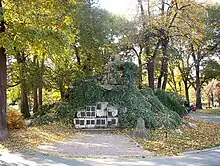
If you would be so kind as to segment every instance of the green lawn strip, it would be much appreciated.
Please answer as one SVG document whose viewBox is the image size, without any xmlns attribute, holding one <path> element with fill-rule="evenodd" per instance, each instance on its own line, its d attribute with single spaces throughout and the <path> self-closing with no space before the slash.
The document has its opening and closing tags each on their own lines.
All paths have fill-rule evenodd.
<svg viewBox="0 0 220 166">
<path fill-rule="evenodd" d="M 147 150 L 155 152 L 159 154 L 168 155 L 174 155 L 183 153 L 184 151 L 193 150 L 197 150 L 220 146 L 220 124 L 217 123 L 198 120 L 189 120 L 194 122 L 197 126 L 198 127 L 194 129 L 184 125 L 183 124 L 180 128 L 183 133 L 184 134 L 180 135 L 169 133 L 167 138 L 165 138 L 165 131 L 163 130 L 158 130 L 152 131 L 149 138 L 145 140 L 141 139 L 137 139 L 138 142 Z"/>
<path fill-rule="evenodd" d="M 197 112 L 211 114 L 216 115 L 220 115 L 220 108 L 215 108 L 217 109 L 201 109 L 197 110 Z"/>
</svg>

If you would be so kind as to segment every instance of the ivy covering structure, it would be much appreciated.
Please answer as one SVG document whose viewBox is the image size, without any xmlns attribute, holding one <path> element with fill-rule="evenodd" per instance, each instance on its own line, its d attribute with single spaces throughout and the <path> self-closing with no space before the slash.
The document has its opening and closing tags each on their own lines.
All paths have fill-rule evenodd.
<svg viewBox="0 0 220 166">
<path fill-rule="evenodd" d="M 110 63 L 105 67 L 105 71 L 102 78 L 93 77 L 81 79 L 73 83 L 69 90 L 68 98 L 66 98 L 66 102 L 67 102 L 71 105 L 73 112 L 84 108 L 88 105 L 93 105 L 98 102 L 107 102 L 111 105 L 117 107 L 119 111 L 119 123 L 121 127 L 134 127 L 138 118 L 141 117 L 145 120 L 146 127 L 151 128 L 155 128 L 162 127 L 171 128 L 178 126 L 180 123 L 180 116 L 176 112 L 169 109 L 161 103 L 158 98 L 150 88 L 138 89 L 135 84 L 136 80 L 137 71 L 137 67 L 134 63 L 128 62 L 113 62 L 115 63 Z"/>
<path fill-rule="evenodd" d="M 138 118 L 141 117 L 144 119 L 147 128 L 158 128 L 162 127 L 167 128 L 173 128 L 179 125 L 181 120 L 179 112 L 181 107 L 173 106 L 173 102 L 164 105 L 165 101 L 161 100 L 163 93 L 167 94 L 163 97 L 169 96 L 169 94 L 165 92 L 154 92 L 153 90 L 147 87 L 142 89 L 138 89 L 136 85 L 137 67 L 134 63 L 117 61 L 118 62 L 110 62 L 105 66 L 103 75 L 100 77 L 92 76 L 79 79 L 74 81 L 71 87 L 69 87 L 68 94 L 65 99 L 55 104 L 42 106 L 40 111 L 39 111 L 34 115 L 36 122 L 41 124 L 50 123 L 54 121 L 61 121 L 70 124 L 74 124 L 74 118 L 77 118 L 77 112 L 86 108 L 86 106 L 91 106 L 95 105 L 100 102 L 106 102 L 113 107 L 117 108 L 118 112 L 118 116 L 119 126 L 123 128 L 130 128 L 135 127 Z M 175 104 L 182 105 L 181 102 L 176 101 Z M 173 99 L 171 97 L 168 101 Z"/>
</svg>

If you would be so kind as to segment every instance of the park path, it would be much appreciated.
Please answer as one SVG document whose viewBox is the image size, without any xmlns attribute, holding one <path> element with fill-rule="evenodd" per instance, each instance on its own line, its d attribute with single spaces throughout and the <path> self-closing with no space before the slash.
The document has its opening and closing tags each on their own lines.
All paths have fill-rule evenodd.
<svg viewBox="0 0 220 166">
<path fill-rule="evenodd" d="M 83 158 L 67 158 L 55 156 L 49 155 L 51 156 L 45 155 L 29 155 L 20 153 L 16 153 L 12 154 L 7 152 L 1 153 L 0 160 L 0 165 L 5 166 L 220 166 L 220 147 L 204 151 L 187 153 L 181 156 L 161 157 L 136 158 L 109 158 L 105 159 Z"/>
<path fill-rule="evenodd" d="M 114 134 L 103 132 L 96 132 L 92 131 L 90 132 L 82 132 L 78 134 L 71 139 L 67 141 L 65 141 L 54 143 L 46 144 L 38 146 L 37 151 L 42 153 L 53 154 L 61 154 L 69 156 L 80 157 L 115 157 L 130 156 L 128 157 L 134 156 L 132 157 L 139 156 L 151 156 L 154 154 L 150 152 L 145 150 L 139 146 L 131 139 L 123 134 Z"/>
<path fill-rule="evenodd" d="M 0 152 L 0 165 L 5 166 L 220 166 L 220 146 L 215 148 L 201 151 L 194 151 L 185 153 L 180 156 L 166 156 L 156 157 L 136 158 L 120 158 L 116 157 L 98 158 L 74 158 L 70 157 L 66 158 L 51 154 L 34 153 L 18 153 Z M 102 136 L 97 134 L 94 138 L 99 140 L 98 145 L 107 148 L 111 145 L 113 149 L 119 147 L 114 151 L 119 151 L 116 155 L 125 155 L 121 145 L 122 141 L 127 142 L 124 148 L 128 150 L 128 154 L 132 156 L 135 152 L 142 154 L 142 149 L 137 147 L 136 145 L 129 141 L 129 139 L 125 137 L 116 136 L 114 142 L 105 142 L 105 135 Z M 220 119 L 220 116 L 216 116 L 196 113 L 190 115 L 199 118 L 207 119 L 207 120 L 220 122 L 218 119 Z M 50 147 L 44 149 L 43 146 L 38 147 L 38 150 L 45 150 L 44 152 L 50 153 L 52 148 L 56 153 L 56 148 L 53 147 L 59 147 L 64 145 L 57 144 L 49 144 Z M 96 142 L 90 142 L 94 145 L 86 145 L 88 151 L 91 152 L 90 148 L 97 148 Z M 62 153 L 68 154 L 69 150 L 62 149 L 57 151 L 57 152 Z M 87 139 L 91 140 L 92 135 L 88 135 L 83 139 Z M 75 148 L 80 151 L 80 146 L 76 146 Z M 76 145 L 70 144 L 69 148 Z M 76 137 L 75 142 L 80 141 Z M 97 152 L 93 152 L 93 154 L 97 154 Z M 64 146 L 68 147 L 68 144 Z M 82 154 L 78 154 L 79 157 Z"/>
<path fill-rule="evenodd" d="M 219 115 L 215 115 L 202 113 L 190 113 L 190 116 L 197 118 L 203 119 L 213 122 L 220 122 L 220 116 Z"/>
</svg>

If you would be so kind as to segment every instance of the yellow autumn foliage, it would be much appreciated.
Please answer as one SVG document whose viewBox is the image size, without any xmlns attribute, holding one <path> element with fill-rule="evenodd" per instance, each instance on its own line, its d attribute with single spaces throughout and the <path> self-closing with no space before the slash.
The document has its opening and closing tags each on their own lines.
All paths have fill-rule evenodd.
<svg viewBox="0 0 220 166">
<path fill-rule="evenodd" d="M 19 111 L 19 110 L 12 108 L 8 108 L 7 111 L 7 126 L 9 130 L 19 129 L 23 129 L 26 128 L 25 120 L 23 118 L 20 112 Z"/>
</svg>

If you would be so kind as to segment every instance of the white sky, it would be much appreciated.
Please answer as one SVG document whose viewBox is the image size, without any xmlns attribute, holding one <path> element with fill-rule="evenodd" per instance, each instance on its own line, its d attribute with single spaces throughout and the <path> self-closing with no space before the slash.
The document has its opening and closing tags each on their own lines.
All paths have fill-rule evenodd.
<svg viewBox="0 0 220 166">
<path fill-rule="evenodd" d="M 135 11 L 136 7 L 136 4 L 137 0 L 100 0 L 100 5 L 101 7 L 106 9 L 110 11 L 111 12 L 119 14 L 123 14 L 127 15 L 133 11 Z"/>
<path fill-rule="evenodd" d="M 119 14 L 126 15 L 128 16 L 138 12 L 135 12 L 137 8 L 137 0 L 98 0 L 100 1 L 100 5 L 101 7 L 106 9 L 110 11 L 111 12 Z M 203 2 L 205 1 L 208 2 L 219 2 L 220 4 L 220 0 L 197 0 Z"/>
</svg>

